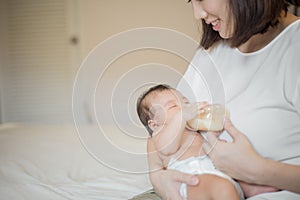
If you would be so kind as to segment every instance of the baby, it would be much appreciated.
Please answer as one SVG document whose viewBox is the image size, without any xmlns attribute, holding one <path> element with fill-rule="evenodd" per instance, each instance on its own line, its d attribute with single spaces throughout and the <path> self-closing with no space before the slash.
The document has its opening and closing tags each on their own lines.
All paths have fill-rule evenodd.
<svg viewBox="0 0 300 200">
<path fill-rule="evenodd" d="M 203 137 L 197 132 L 187 127 L 187 121 L 191 120 L 196 115 L 200 113 L 208 104 L 204 102 L 196 104 L 198 107 L 194 113 L 190 114 L 191 109 L 185 109 L 191 106 L 189 101 L 178 91 L 167 85 L 158 85 L 151 88 L 147 91 L 138 99 L 137 106 L 137 110 L 139 118 L 150 134 L 149 142 L 152 142 L 157 151 L 157 153 L 162 162 L 167 169 L 172 169 L 187 173 L 199 175 L 199 179 L 203 176 L 207 176 L 196 186 L 189 186 L 182 184 L 180 189 L 180 193 L 183 198 L 191 200 L 212 199 L 233 200 L 244 199 L 243 193 L 238 183 L 225 174 L 215 169 L 214 165 L 206 154 L 202 150 Z"/>
</svg>

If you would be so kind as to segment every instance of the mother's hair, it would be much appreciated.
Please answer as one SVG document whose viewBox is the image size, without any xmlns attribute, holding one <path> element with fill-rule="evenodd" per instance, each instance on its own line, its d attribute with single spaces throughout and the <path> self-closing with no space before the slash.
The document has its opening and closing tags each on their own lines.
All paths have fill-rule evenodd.
<svg viewBox="0 0 300 200">
<path fill-rule="evenodd" d="M 300 0 L 285 0 L 291 4 L 295 5 L 296 6 L 300 6 Z"/>
<path fill-rule="evenodd" d="M 234 34 L 229 40 L 232 47 L 237 47 L 246 42 L 250 38 L 254 35 L 259 33 L 263 33 L 267 31 L 269 27 L 273 27 L 277 25 L 282 11 L 287 12 L 288 7 L 290 3 L 296 5 L 300 5 L 300 0 L 228 0 L 229 4 L 229 16 L 233 18 Z M 202 25 L 203 33 L 201 41 L 200 46 L 206 49 L 214 45 L 217 41 L 222 40 L 218 32 L 212 30 L 211 25 L 207 24 L 202 19 Z"/>
</svg>

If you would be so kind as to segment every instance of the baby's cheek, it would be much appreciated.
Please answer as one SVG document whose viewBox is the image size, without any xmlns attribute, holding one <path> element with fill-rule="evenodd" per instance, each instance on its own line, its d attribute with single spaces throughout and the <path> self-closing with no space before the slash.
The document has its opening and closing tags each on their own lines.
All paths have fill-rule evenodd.
<svg viewBox="0 0 300 200">
<path fill-rule="evenodd" d="M 158 109 L 155 115 L 155 119 L 157 122 L 164 123 L 167 119 L 167 114 L 163 109 L 159 109 L 159 111 Z"/>
</svg>

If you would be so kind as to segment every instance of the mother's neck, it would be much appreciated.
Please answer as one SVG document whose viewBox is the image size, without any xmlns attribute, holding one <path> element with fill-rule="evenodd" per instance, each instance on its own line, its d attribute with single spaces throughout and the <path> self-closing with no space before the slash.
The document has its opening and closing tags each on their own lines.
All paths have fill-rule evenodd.
<svg viewBox="0 0 300 200">
<path fill-rule="evenodd" d="M 283 12 L 279 20 L 279 24 L 275 27 L 270 27 L 268 30 L 268 31 L 263 34 L 257 34 L 253 36 L 245 43 L 239 46 L 238 48 L 241 52 L 245 53 L 249 53 L 257 51 L 261 49 L 267 45 L 277 36 L 289 25 L 298 19 L 297 17 L 289 13 L 288 12 L 286 16 Z"/>
</svg>

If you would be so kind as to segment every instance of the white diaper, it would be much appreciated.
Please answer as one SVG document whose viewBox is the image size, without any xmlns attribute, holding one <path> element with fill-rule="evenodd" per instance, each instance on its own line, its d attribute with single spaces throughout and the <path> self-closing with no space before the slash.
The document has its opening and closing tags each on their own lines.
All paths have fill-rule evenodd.
<svg viewBox="0 0 300 200">
<path fill-rule="evenodd" d="M 234 185 L 237 190 L 240 197 L 240 199 L 244 199 L 244 196 L 242 190 L 237 182 L 235 182 L 232 178 L 220 171 L 216 170 L 211 160 L 208 156 L 200 156 L 196 157 L 191 157 L 187 159 L 179 161 L 173 158 L 172 157 L 168 165 L 168 169 L 172 169 L 191 174 L 213 174 L 227 179 L 231 181 Z M 181 186 L 180 191 L 181 196 L 186 200 L 187 198 L 187 188 L 186 184 L 183 183 Z"/>
</svg>

